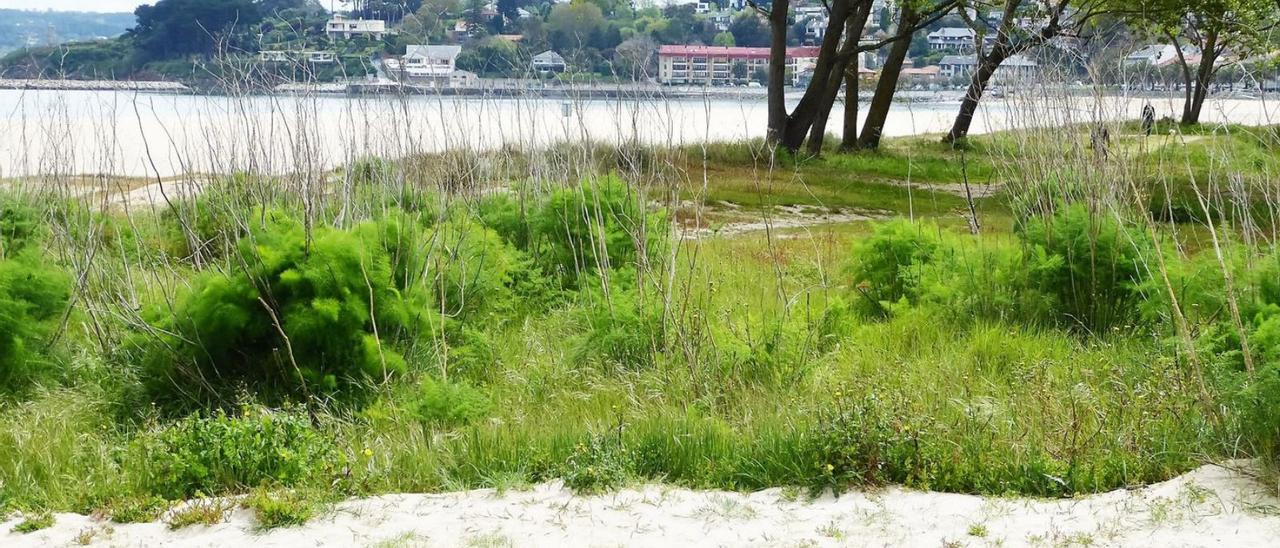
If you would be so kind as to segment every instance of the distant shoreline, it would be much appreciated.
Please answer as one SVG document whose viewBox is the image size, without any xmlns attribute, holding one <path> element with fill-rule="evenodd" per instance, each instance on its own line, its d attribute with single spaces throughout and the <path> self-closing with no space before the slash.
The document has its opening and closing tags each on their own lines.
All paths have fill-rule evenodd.
<svg viewBox="0 0 1280 548">
<path fill-rule="evenodd" d="M 482 85 L 465 87 L 434 87 L 386 81 L 373 81 L 318 83 L 288 83 L 269 88 L 250 90 L 246 95 L 279 96 L 306 94 L 338 96 L 404 95 L 459 97 L 528 97 L 571 100 L 596 99 L 737 99 L 766 100 L 768 91 L 762 87 L 730 87 L 665 86 L 652 84 L 602 83 L 574 83 L 549 85 L 541 80 L 494 79 L 482 81 Z M 217 96 L 222 95 L 242 95 L 247 93 L 231 93 L 224 88 L 193 85 L 175 81 L 32 79 L 0 78 L 0 90 L 65 91 L 116 91 Z M 952 89 L 921 90 L 901 89 L 894 102 L 931 103 L 959 102 L 964 91 Z M 1106 89 L 1105 96 L 1156 99 L 1181 97 L 1182 91 L 1117 90 Z M 1275 97 L 1278 93 L 1253 90 L 1225 90 L 1212 93 L 1213 96 L 1245 100 Z M 1090 95 L 1097 92 L 1091 88 L 1063 85 L 1060 92 L 1072 95 Z M 990 94 L 993 99 L 1013 94 L 1011 90 L 993 89 Z M 794 97 L 803 92 L 802 88 L 788 87 L 788 97 Z M 870 99 L 870 91 L 864 91 L 859 98 Z"/>
</svg>

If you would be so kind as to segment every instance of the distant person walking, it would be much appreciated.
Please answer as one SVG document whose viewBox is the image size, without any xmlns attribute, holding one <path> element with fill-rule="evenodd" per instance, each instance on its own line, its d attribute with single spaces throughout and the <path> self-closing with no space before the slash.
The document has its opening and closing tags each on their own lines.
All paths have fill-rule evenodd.
<svg viewBox="0 0 1280 548">
<path fill-rule="evenodd" d="M 1148 103 L 1143 106 L 1141 121 L 1143 134 L 1149 137 L 1152 133 L 1155 120 L 1155 110 L 1151 104 Z"/>
</svg>

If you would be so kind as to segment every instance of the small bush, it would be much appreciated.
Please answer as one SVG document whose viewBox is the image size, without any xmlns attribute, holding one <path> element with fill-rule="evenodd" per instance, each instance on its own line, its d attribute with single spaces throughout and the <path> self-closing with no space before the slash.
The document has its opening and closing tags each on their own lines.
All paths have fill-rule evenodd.
<svg viewBox="0 0 1280 548">
<path fill-rule="evenodd" d="M 1147 236 L 1129 230 L 1108 214 L 1091 211 L 1081 203 L 1064 207 L 1051 218 L 1034 218 L 1023 224 L 1019 231 L 1020 238 L 1028 247 L 1044 252 L 1028 254 L 1029 268 L 1035 271 L 1038 282 L 1056 297 L 1056 308 L 1061 324 L 1096 331 L 1111 329 L 1133 319 L 1140 294 L 1138 290 L 1144 279 L 1144 261 L 1152 256 L 1150 240 Z"/>
<path fill-rule="evenodd" d="M 417 418 L 424 423 L 445 426 L 456 426 L 469 423 L 486 415 L 491 407 L 490 401 L 484 393 L 466 383 L 454 383 L 428 378 L 423 384 L 417 398 L 411 402 L 410 407 Z"/>
<path fill-rule="evenodd" d="M 820 413 L 812 429 L 805 438 L 804 452 L 814 467 L 810 472 L 814 488 L 832 488 L 837 494 L 850 486 L 883 484 L 892 481 L 902 481 L 908 476 L 907 471 L 919 464 L 915 453 L 914 433 L 906 429 L 903 423 L 894 419 L 885 402 L 872 397 L 857 400 L 838 399 L 838 407 Z"/>
<path fill-rule="evenodd" d="M 448 221 L 438 224 L 432 239 L 435 243 L 434 253 L 427 268 L 434 287 L 432 293 L 439 302 L 441 312 L 447 315 L 462 317 L 488 311 L 501 310 L 512 305 L 513 271 L 523 267 L 521 257 L 496 232 L 459 214 Z"/>
<path fill-rule="evenodd" d="M 548 197 L 531 219 L 533 251 L 549 273 L 557 274 L 571 283 L 580 273 L 628 267 L 643 267 L 666 238 L 668 229 L 665 218 L 660 212 L 651 214 L 638 191 L 614 176 L 594 180 L 587 180 L 577 187 L 557 190 Z"/>
<path fill-rule="evenodd" d="M 244 507 L 254 510 L 258 522 L 257 528 L 264 531 L 278 528 L 304 525 L 319 512 L 319 503 L 308 495 L 295 490 L 271 491 L 264 488 L 258 488 L 242 501 Z"/>
<path fill-rule="evenodd" d="M 165 522 L 172 531 L 194 525 L 212 526 L 227 522 L 235 508 L 235 504 L 229 500 L 221 499 L 211 499 L 203 498 L 189 502 L 184 506 L 174 510 L 166 517 Z"/>
<path fill-rule="evenodd" d="M 603 492 L 620 486 L 629 478 L 631 466 L 624 447 L 619 439 L 613 436 L 592 435 L 587 442 L 577 444 L 563 466 L 561 476 L 566 486 L 578 493 L 591 494 Z"/>
<path fill-rule="evenodd" d="M 306 415 L 294 410 L 272 411 L 256 408 L 245 408 L 240 416 L 230 416 L 220 411 L 209 417 L 192 415 L 164 428 L 143 434 L 134 443 L 134 456 L 142 469 L 139 473 L 149 491 L 170 499 L 182 499 L 201 494 L 218 494 L 266 485 L 293 486 L 336 475 L 343 462 L 332 441 L 311 425 Z"/>
<path fill-rule="evenodd" d="M 405 361 L 395 342 L 421 330 L 433 320 L 432 309 L 423 302 L 426 296 L 395 275 L 383 225 L 368 222 L 350 230 L 316 229 L 309 239 L 301 224 L 281 214 L 267 214 L 266 223 L 238 243 L 248 264 L 227 274 L 215 272 L 205 274 L 171 312 L 165 308 L 154 311 L 160 332 L 176 334 L 155 339 L 145 338 L 134 347 L 143 351 L 152 395 L 159 401 L 224 400 L 236 383 L 250 384 L 268 397 L 278 392 L 285 395 L 334 394 L 404 371 Z"/>
<path fill-rule="evenodd" d="M 12 258 L 0 259 L 0 390 L 16 388 L 39 374 L 42 361 L 42 341 L 56 328 L 59 319 L 65 311 L 70 294 L 70 279 L 65 273 L 43 261 L 32 248 Z"/>
<path fill-rule="evenodd" d="M 41 512 L 39 513 L 25 517 L 23 521 L 14 526 L 12 530 L 15 533 L 26 534 L 52 527 L 55 521 L 51 512 Z"/>
<path fill-rule="evenodd" d="M 652 365 L 657 354 L 665 348 L 665 331 L 660 301 L 654 296 L 641 294 L 628 279 L 626 274 L 610 277 L 615 281 L 607 291 L 599 287 L 584 289 L 581 295 L 586 305 L 579 310 L 586 327 L 577 354 L 583 359 L 595 359 L 612 366 L 628 369 L 641 368 Z"/>
<path fill-rule="evenodd" d="M 29 243 L 36 241 L 42 232 L 39 214 L 35 209 L 8 195 L 0 194 L 0 260 L 16 255 L 27 247 Z"/>
<path fill-rule="evenodd" d="M 860 294 L 853 297 L 853 304 L 857 309 L 877 315 L 883 315 L 886 311 L 884 304 L 915 297 L 918 280 L 925 266 L 932 260 L 942 244 L 941 237 L 936 226 L 928 224 L 914 224 L 908 221 L 896 220 L 877 225 L 872 235 L 860 241 L 853 249 L 849 274 L 854 287 Z"/>
<path fill-rule="evenodd" d="M 106 506 L 105 511 L 113 522 L 120 523 L 142 523 L 155 521 L 160 518 L 170 505 L 168 501 L 161 497 L 151 495 L 147 496 L 134 496 L 121 498 L 110 501 Z"/>
</svg>

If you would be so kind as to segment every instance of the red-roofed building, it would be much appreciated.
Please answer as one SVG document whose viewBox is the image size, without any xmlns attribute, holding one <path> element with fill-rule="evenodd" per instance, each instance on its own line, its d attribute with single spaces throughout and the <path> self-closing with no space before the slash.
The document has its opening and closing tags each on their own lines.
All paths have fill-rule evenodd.
<svg viewBox="0 0 1280 548">
<path fill-rule="evenodd" d="M 664 45 L 659 48 L 659 81 L 664 84 L 723 85 L 745 82 L 760 70 L 767 70 L 769 57 L 769 47 L 739 47 L 680 45 Z M 793 47 L 787 49 L 787 74 L 789 79 L 799 71 L 813 66 L 820 50 L 816 47 Z"/>
</svg>

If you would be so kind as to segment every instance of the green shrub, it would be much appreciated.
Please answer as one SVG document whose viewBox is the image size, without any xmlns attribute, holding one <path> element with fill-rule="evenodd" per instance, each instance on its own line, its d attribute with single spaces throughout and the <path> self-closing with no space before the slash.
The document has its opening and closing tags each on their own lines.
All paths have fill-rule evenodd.
<svg viewBox="0 0 1280 548">
<path fill-rule="evenodd" d="M 456 383 L 428 378 L 423 383 L 416 398 L 410 402 L 410 408 L 415 416 L 424 423 L 449 427 L 467 424 L 486 415 L 492 407 L 488 397 L 481 391 L 464 382 Z"/>
<path fill-rule="evenodd" d="M 804 438 L 806 459 L 813 467 L 808 473 L 814 488 L 830 488 L 839 493 L 850 486 L 883 484 L 892 481 L 903 481 L 910 475 L 910 471 L 920 466 L 920 458 L 916 453 L 918 446 L 915 439 L 918 434 L 908 429 L 904 422 L 895 418 L 890 405 L 871 396 L 860 399 L 838 398 L 836 407 L 819 413 L 816 421 Z"/>
<path fill-rule="evenodd" d="M 25 519 L 13 527 L 12 532 L 22 534 L 26 534 L 52 527 L 54 524 L 54 518 L 52 514 L 48 512 L 42 512 L 23 518 Z"/>
<path fill-rule="evenodd" d="M 43 357 L 42 341 L 54 330 L 65 311 L 70 294 L 70 279 L 64 272 L 48 264 L 32 249 L 27 249 L 14 258 L 0 259 L 0 390 L 16 387 L 39 375 Z"/>
<path fill-rule="evenodd" d="M 520 249 L 528 249 L 530 245 L 531 233 L 530 227 L 531 217 L 534 212 L 530 210 L 536 206 L 532 200 L 507 194 L 494 194 L 481 198 L 476 205 L 476 214 L 481 223 L 493 230 L 505 240 Z"/>
<path fill-rule="evenodd" d="M 560 474 L 566 486 L 578 493 L 585 494 L 600 493 L 620 486 L 630 477 L 631 462 L 619 438 L 611 435 L 592 435 L 586 443 L 580 443 L 576 445 L 564 464 Z"/>
<path fill-rule="evenodd" d="M 461 317 L 487 311 L 500 310 L 512 306 L 511 290 L 514 283 L 512 271 L 523 268 L 522 259 L 496 232 L 461 215 L 456 215 L 448 221 L 438 224 L 431 239 L 434 243 L 433 253 L 428 269 L 434 289 L 431 294 L 439 301 L 441 311 L 444 315 Z"/>
<path fill-rule="evenodd" d="M 175 201 L 171 207 L 163 210 L 159 216 L 165 231 L 165 250 L 171 256 L 188 259 L 198 263 L 225 257 L 235 250 L 237 241 L 247 233 L 248 224 L 255 222 L 255 211 L 260 215 L 263 210 L 250 203 L 251 181 L 247 175 L 238 175 L 219 180 L 202 188 L 200 195 L 189 201 Z"/>
<path fill-rule="evenodd" d="M 872 234 L 856 244 L 851 254 L 852 258 L 849 273 L 856 291 L 860 294 L 853 297 L 854 306 L 859 310 L 882 316 L 886 311 L 884 304 L 915 298 L 919 278 L 924 268 L 935 256 L 942 244 L 938 227 L 925 223 L 918 224 L 903 220 L 894 220 L 877 225 Z"/>
<path fill-rule="evenodd" d="M 303 525 L 317 514 L 320 505 L 311 495 L 295 490 L 272 491 L 261 487 L 252 492 L 242 503 L 244 507 L 254 510 L 258 522 L 257 529 L 263 531 L 277 528 Z"/>
<path fill-rule="evenodd" d="M 610 365 L 627 369 L 641 368 L 653 365 L 656 354 L 665 349 L 665 331 L 660 300 L 654 295 L 645 295 L 635 288 L 627 272 L 609 277 L 613 281 L 607 291 L 599 286 L 584 288 L 580 296 L 584 306 L 577 310 L 584 324 L 583 335 L 578 346 L 578 356 L 582 359 L 595 359 Z"/>
<path fill-rule="evenodd" d="M 134 442 L 132 455 L 140 469 L 138 473 L 148 491 L 169 499 L 183 499 L 199 495 L 222 494 L 260 486 L 296 486 L 312 481 L 324 481 L 336 476 L 343 461 L 332 440 L 314 427 L 305 413 L 291 409 L 276 411 L 246 406 L 238 417 L 221 411 L 209 416 L 191 415 L 169 426 L 141 434 Z"/>
<path fill-rule="evenodd" d="M 138 348 L 146 352 L 147 376 L 154 398 L 201 401 L 222 398 L 234 383 L 253 384 L 267 395 L 277 392 L 287 395 L 334 393 L 382 379 L 405 369 L 405 361 L 395 343 L 435 321 L 425 295 L 396 275 L 385 240 L 386 226 L 368 222 L 349 230 L 318 228 L 308 238 L 301 224 L 279 213 L 267 213 L 263 225 L 238 242 L 246 264 L 228 273 L 205 273 L 178 303 L 175 310 L 155 310 L 162 332 L 176 334 L 159 339 L 144 339 Z"/>
<path fill-rule="evenodd" d="M 1004 244 L 991 239 L 977 240 L 953 238 L 936 251 L 931 262 L 920 269 L 915 290 L 919 303 L 946 314 L 952 319 L 970 321 L 978 319 L 1023 322 L 1035 325 L 1051 325 L 1056 322 L 1053 295 L 1045 291 L 1040 280 L 1041 270 L 1055 267 L 1057 262 L 1045 256 L 1043 250 Z M 1036 257 L 1028 261 L 1028 254 Z"/>
<path fill-rule="evenodd" d="M 1038 283 L 1053 295 L 1059 323 L 1098 332 L 1119 326 L 1134 318 L 1140 296 L 1139 287 L 1144 279 L 1144 261 L 1152 256 L 1151 242 L 1146 235 L 1127 229 L 1107 213 L 1090 211 L 1084 204 L 1074 204 L 1061 209 L 1051 218 L 1033 218 L 1020 226 L 1019 235 L 1025 245 L 1034 250 L 1027 255 L 1028 268 L 1035 272 Z"/>
<path fill-rule="evenodd" d="M 0 194 L 0 260 L 17 255 L 31 242 L 37 239 L 42 231 L 38 212 L 33 208 L 8 195 Z"/>
<path fill-rule="evenodd" d="M 106 506 L 105 510 L 112 522 L 119 523 L 144 523 L 158 520 L 170 506 L 169 500 L 153 495 L 146 496 L 135 496 L 118 498 L 109 502 Z"/>
<path fill-rule="evenodd" d="M 555 191 L 541 205 L 531 220 L 533 251 L 548 272 L 557 274 L 571 283 L 580 273 L 628 267 L 642 267 L 666 239 L 668 228 L 664 217 L 659 213 L 650 214 L 639 192 L 614 176 L 585 181 L 576 188 L 567 188 Z"/>
</svg>

